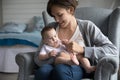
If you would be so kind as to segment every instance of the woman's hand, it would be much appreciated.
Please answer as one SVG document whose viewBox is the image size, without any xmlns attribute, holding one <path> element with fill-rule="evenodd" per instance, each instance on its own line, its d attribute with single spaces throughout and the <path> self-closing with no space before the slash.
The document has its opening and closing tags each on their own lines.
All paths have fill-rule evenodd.
<svg viewBox="0 0 120 80">
<path fill-rule="evenodd" d="M 67 40 L 63 40 L 62 42 L 66 47 L 68 51 L 73 53 L 74 52 L 78 53 L 83 55 L 84 53 L 84 47 L 80 46 L 80 45 L 73 41 L 71 41 L 71 42 Z"/>
</svg>

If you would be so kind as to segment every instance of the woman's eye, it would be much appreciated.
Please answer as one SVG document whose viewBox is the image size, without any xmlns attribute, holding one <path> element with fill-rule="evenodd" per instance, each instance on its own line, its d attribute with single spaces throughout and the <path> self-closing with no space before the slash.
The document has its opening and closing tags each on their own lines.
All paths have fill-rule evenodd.
<svg viewBox="0 0 120 80">
<path fill-rule="evenodd" d="M 58 14 L 59 18 L 60 17 L 64 14 Z"/>
</svg>

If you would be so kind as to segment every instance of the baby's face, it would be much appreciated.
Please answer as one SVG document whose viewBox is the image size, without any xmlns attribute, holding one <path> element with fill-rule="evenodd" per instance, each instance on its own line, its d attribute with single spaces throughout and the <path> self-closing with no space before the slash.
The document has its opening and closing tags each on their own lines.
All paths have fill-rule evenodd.
<svg viewBox="0 0 120 80">
<path fill-rule="evenodd" d="M 50 29 L 52 30 L 46 32 L 45 35 L 44 39 L 44 43 L 50 46 L 54 47 L 58 47 L 59 45 L 59 39 L 57 34 L 55 30 L 54 29 Z"/>
</svg>

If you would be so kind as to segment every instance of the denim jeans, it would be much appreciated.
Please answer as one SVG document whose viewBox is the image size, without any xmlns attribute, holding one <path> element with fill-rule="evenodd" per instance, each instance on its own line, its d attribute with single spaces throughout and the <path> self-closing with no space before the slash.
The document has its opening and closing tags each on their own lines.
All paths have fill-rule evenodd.
<svg viewBox="0 0 120 80">
<path fill-rule="evenodd" d="M 81 67 L 76 65 L 70 65 L 72 66 L 63 64 L 58 64 L 54 66 L 49 64 L 46 64 L 42 66 L 36 71 L 35 76 L 35 80 L 81 80 L 83 76 L 83 71 Z"/>
<path fill-rule="evenodd" d="M 46 64 L 42 66 L 35 72 L 35 80 L 50 80 L 51 78 L 53 67 L 53 66 L 49 64 Z"/>
</svg>

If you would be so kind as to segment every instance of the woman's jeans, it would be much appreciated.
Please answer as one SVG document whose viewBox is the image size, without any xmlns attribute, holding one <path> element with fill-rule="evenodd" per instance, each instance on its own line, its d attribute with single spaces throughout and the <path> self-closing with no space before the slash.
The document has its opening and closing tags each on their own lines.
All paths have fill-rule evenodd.
<svg viewBox="0 0 120 80">
<path fill-rule="evenodd" d="M 76 65 L 70 65 L 72 66 L 63 64 L 58 64 L 54 66 L 53 66 L 49 64 L 46 64 L 42 66 L 36 71 L 35 76 L 35 80 L 81 80 L 83 76 L 83 71 L 81 67 Z"/>
</svg>

